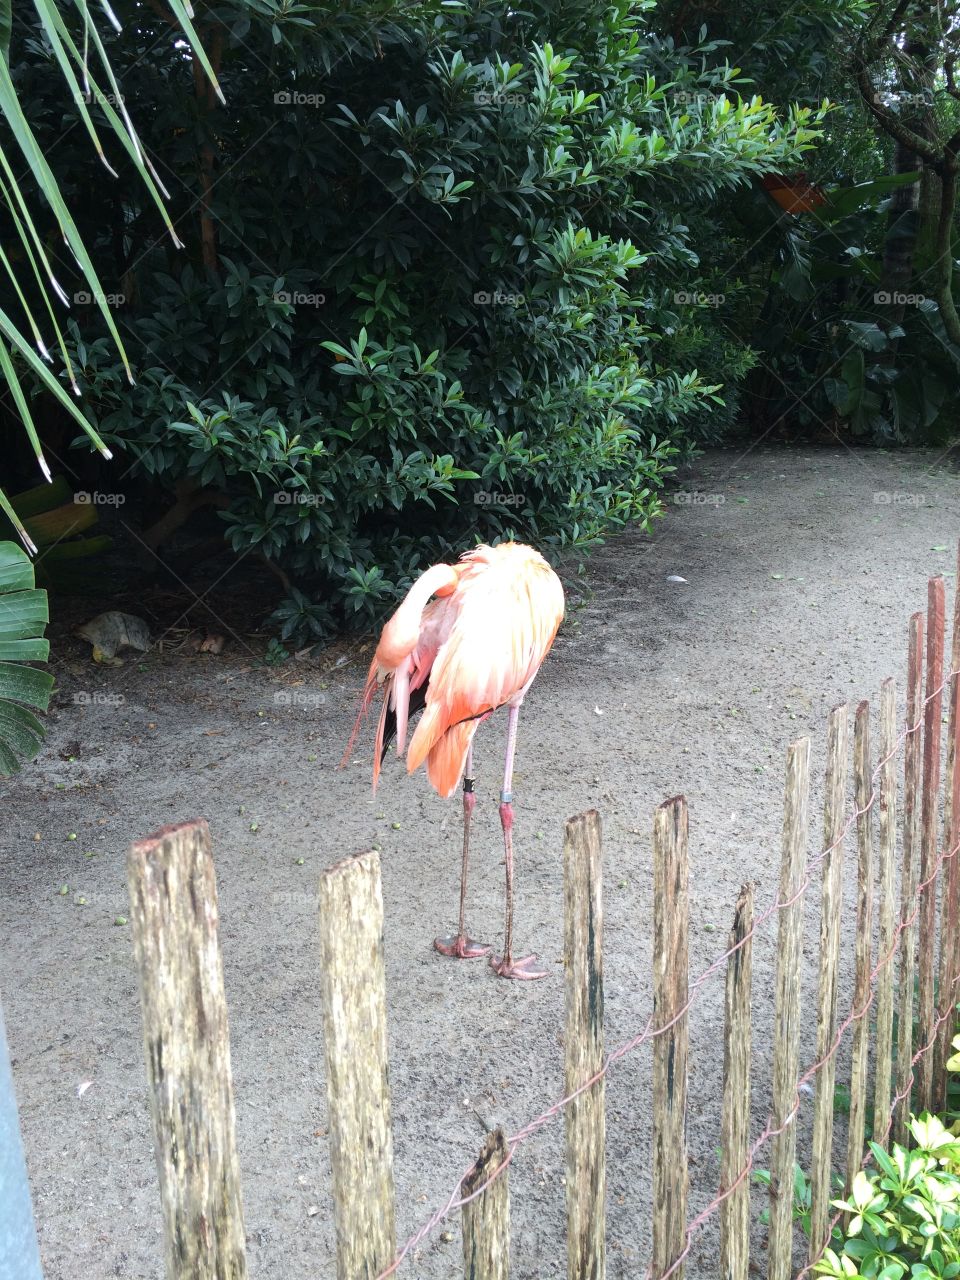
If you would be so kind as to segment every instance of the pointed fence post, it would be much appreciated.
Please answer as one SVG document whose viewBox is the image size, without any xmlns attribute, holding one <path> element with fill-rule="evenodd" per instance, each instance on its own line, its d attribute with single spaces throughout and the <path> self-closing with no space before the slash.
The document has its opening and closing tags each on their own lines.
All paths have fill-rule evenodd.
<svg viewBox="0 0 960 1280">
<path fill-rule="evenodd" d="M 654 818 L 654 1028 L 668 1028 L 653 1039 L 653 1111 L 654 1145 L 652 1247 L 654 1280 L 658 1280 L 677 1259 L 685 1246 L 688 1172 L 685 1130 L 687 1096 L 688 1014 L 684 1011 L 688 997 L 688 933 L 689 911 L 688 886 L 688 817 L 685 797 L 678 796 L 659 805 Z M 684 1267 L 678 1267 L 671 1275 L 682 1280 Z"/>
<path fill-rule="evenodd" d="M 476 1164 L 461 1184 L 461 1196 L 470 1197 L 496 1173 L 495 1179 L 473 1199 L 464 1204 L 462 1214 L 464 1280 L 508 1280 L 510 1249 L 510 1212 L 507 1159 L 508 1149 L 502 1129 L 488 1135 Z"/>
<path fill-rule="evenodd" d="M 907 734 L 904 758 L 903 844 L 901 879 L 901 926 L 899 975 L 896 1092 L 901 1097 L 894 1109 L 892 1138 L 902 1145 L 906 1144 L 912 1074 L 915 957 L 916 949 L 916 899 L 919 871 L 920 810 L 917 804 L 919 788 L 922 745 L 922 660 L 924 636 L 924 613 L 918 612 L 910 618 L 907 688 Z"/>
<path fill-rule="evenodd" d="M 130 847 L 127 868 L 134 947 L 141 988 L 144 1044 L 165 1230 L 166 1273 L 169 1280 L 242 1280 L 246 1276 L 245 1243 L 235 1128 L 228 1024 L 218 932 L 218 907 L 209 829 L 204 820 L 169 826 Z"/>
<path fill-rule="evenodd" d="M 787 755 L 782 861 L 779 894 L 779 920 L 775 999 L 776 1003 L 773 1074 L 773 1121 L 782 1131 L 772 1139 L 768 1258 L 768 1280 L 791 1280 L 793 1240 L 793 1175 L 796 1145 L 796 1095 L 799 1070 L 799 1048 L 801 1024 L 800 985 L 802 946 L 804 878 L 808 833 L 810 739 L 804 737 L 790 746 Z"/>
<path fill-rule="evenodd" d="M 938 877 L 936 867 L 938 853 L 943 664 L 944 652 L 945 587 L 943 577 L 934 577 L 928 583 L 927 643 L 924 720 L 920 866 L 920 895 L 918 949 L 918 1034 L 920 1046 L 932 1048 L 935 1041 L 935 1000 L 934 975 L 936 954 Z M 925 1051 L 919 1062 L 918 1110 L 929 1109 L 932 1104 L 935 1054 Z"/>
<path fill-rule="evenodd" d="M 728 950 L 734 952 L 728 957 L 725 992 L 724 1060 L 720 1191 L 728 1191 L 737 1179 L 741 1179 L 720 1207 L 721 1280 L 749 1280 L 750 1252 L 750 1174 L 741 1177 L 746 1166 L 749 1152 L 751 1087 L 750 1078 L 751 1048 L 752 937 L 754 911 L 754 892 L 752 883 L 742 886 L 736 906 L 733 926 L 728 939 Z"/>
<path fill-rule="evenodd" d="M 566 1020 L 565 1049 L 565 1092 L 567 1096 L 597 1075 L 603 1065 L 603 939 L 601 824 L 597 810 L 591 810 L 567 821 L 563 852 L 565 915 L 564 953 Z M 568 1280 L 604 1280 L 605 1264 L 605 1082 L 602 1076 L 570 1103 L 565 1110 Z"/>
<path fill-rule="evenodd" d="M 897 798 L 896 750 L 897 746 L 895 685 L 892 678 L 886 678 L 881 687 L 879 754 L 882 764 L 879 782 L 879 906 L 878 961 L 884 963 L 877 979 L 874 1108 L 873 1133 L 877 1141 L 885 1142 L 892 1119 L 891 1110 L 893 1055 L 894 974 L 896 958 L 895 858 L 897 838 L 896 806 Z"/>
<path fill-rule="evenodd" d="M 852 1005 L 858 1017 L 854 1025 L 851 1058 L 850 1107 L 847 1150 L 847 1191 L 848 1195 L 855 1175 L 861 1166 L 864 1152 L 868 1094 L 868 1065 L 870 1026 L 869 1007 L 871 993 L 873 906 L 873 849 L 871 745 L 868 701 L 861 701 L 856 710 L 854 745 L 854 770 L 858 852 L 857 884 L 858 888 L 855 951 L 855 982 Z"/>
<path fill-rule="evenodd" d="M 370 852 L 341 861 L 320 874 L 319 895 L 320 977 L 336 1232 L 338 1280 L 371 1280 L 394 1261 L 396 1246 L 391 1107 L 388 1066 L 382 896 L 379 854 Z"/>
<path fill-rule="evenodd" d="M 934 1070 L 935 1094 L 934 1104 L 938 1113 L 946 1109 L 946 1062 L 951 1053 L 954 1030 L 950 1009 L 958 1000 L 957 982 L 960 977 L 960 853 L 957 849 L 960 833 L 956 810 L 960 803 L 960 765 L 958 761 L 958 722 L 960 716 L 960 662 L 960 580 L 956 580 L 950 666 L 951 679 L 948 688 L 949 706 L 944 793 L 944 856 L 940 952 L 938 978 L 938 1044 Z M 960 549 L 958 549 L 958 571 L 960 571 Z"/>
</svg>

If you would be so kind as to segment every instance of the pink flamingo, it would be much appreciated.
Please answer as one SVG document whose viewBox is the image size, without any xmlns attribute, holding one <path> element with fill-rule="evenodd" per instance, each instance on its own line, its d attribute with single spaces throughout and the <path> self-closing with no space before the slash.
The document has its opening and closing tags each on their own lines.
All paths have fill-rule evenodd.
<svg viewBox="0 0 960 1280">
<path fill-rule="evenodd" d="M 536 955 L 513 959 L 513 811 L 512 778 L 520 706 L 554 640 L 564 613 L 564 593 L 558 577 L 540 554 L 526 545 L 510 542 L 493 547 L 482 545 L 464 554 L 456 565 L 434 564 L 419 577 L 384 628 L 372 660 L 357 721 L 344 760 L 349 756 L 363 717 L 381 685 L 385 690 L 375 743 L 373 783 L 375 791 L 382 762 L 394 733 L 400 757 L 405 752 L 409 716 L 424 709 L 407 751 L 407 771 L 412 774 L 425 760 L 429 780 L 440 796 L 449 797 L 463 778 L 463 848 L 458 932 L 452 937 L 435 939 L 434 947 L 444 955 L 467 959 L 489 955 L 491 947 L 475 942 L 465 932 L 465 908 L 471 817 L 476 803 L 473 772 L 473 737 L 480 723 L 502 706 L 508 707 L 507 749 L 499 810 L 504 839 L 506 882 L 506 916 L 503 955 L 490 957 L 490 964 L 499 976 L 529 980 L 547 975 L 533 968 Z"/>
</svg>

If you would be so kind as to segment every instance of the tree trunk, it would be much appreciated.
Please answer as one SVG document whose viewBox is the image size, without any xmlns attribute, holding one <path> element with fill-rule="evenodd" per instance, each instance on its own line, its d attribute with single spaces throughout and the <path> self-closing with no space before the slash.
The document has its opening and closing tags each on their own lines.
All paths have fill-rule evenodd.
<svg viewBox="0 0 960 1280">
<path fill-rule="evenodd" d="M 884 244 L 880 292 L 889 294 L 891 299 L 884 314 L 887 329 L 902 324 L 905 310 L 903 295 L 911 293 L 921 226 L 921 177 L 917 181 L 894 189 L 889 212 Z M 929 47 L 912 38 L 907 43 L 903 52 L 917 70 L 915 75 L 902 77 L 903 89 L 915 95 L 916 110 L 905 122 L 912 131 L 933 141 L 932 102 L 932 77 L 929 64 Z M 923 169 L 923 160 L 901 139 L 896 139 L 891 173 L 898 175 Z"/>
</svg>

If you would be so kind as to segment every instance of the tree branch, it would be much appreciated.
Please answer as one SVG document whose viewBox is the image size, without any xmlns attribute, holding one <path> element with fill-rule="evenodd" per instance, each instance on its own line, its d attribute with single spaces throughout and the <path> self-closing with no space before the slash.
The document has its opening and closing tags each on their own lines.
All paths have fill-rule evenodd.
<svg viewBox="0 0 960 1280">
<path fill-rule="evenodd" d="M 890 136 L 901 143 L 927 162 L 939 173 L 943 162 L 940 151 L 933 143 L 905 125 L 897 116 L 883 108 L 876 100 L 876 93 L 866 65 L 861 61 L 855 67 L 855 79 L 863 101 L 882 129 Z"/>
</svg>

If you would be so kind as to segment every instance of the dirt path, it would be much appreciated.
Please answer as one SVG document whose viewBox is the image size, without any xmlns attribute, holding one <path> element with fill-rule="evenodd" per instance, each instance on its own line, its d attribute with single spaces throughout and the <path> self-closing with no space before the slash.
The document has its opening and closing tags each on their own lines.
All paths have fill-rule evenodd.
<svg viewBox="0 0 960 1280">
<path fill-rule="evenodd" d="M 58 705 L 41 760 L 5 789 L 0 876 L 0 977 L 47 1279 L 160 1277 L 159 1214 L 128 928 L 113 923 L 127 908 L 123 861 L 128 841 L 174 819 L 207 816 L 215 840 L 251 1275 L 268 1280 L 332 1275 L 333 1246 L 314 926 L 315 875 L 326 864 L 378 842 L 383 851 L 393 1093 L 400 1234 L 416 1229 L 472 1159 L 488 1125 L 518 1129 L 562 1092 L 561 836 L 564 817 L 595 804 L 604 817 L 608 1047 L 640 1029 L 650 1014 L 651 820 L 657 802 L 683 790 L 691 810 L 691 961 L 697 972 L 720 952 L 740 883 L 753 878 L 761 905 L 776 891 L 784 749 L 793 736 L 814 733 L 814 776 L 820 778 L 826 710 L 874 693 L 885 674 L 902 675 L 908 614 L 924 605 L 927 574 L 951 570 L 960 517 L 960 485 L 931 455 L 801 451 L 710 454 L 683 481 L 701 496 L 673 507 L 651 537 L 631 532 L 602 550 L 572 587 L 570 617 L 523 711 L 516 778 L 519 946 L 536 949 L 554 970 L 548 981 L 527 985 L 496 981 L 483 964 L 444 961 L 429 944 L 455 920 L 460 808 L 405 777 L 391 758 L 378 797 L 370 798 L 366 743 L 352 768 L 336 771 L 362 673 L 357 660 L 329 671 L 336 650 L 275 671 L 252 665 L 236 646 L 219 658 L 154 657 L 116 669 L 96 668 L 73 638 L 57 646 Z M 649 1058 L 643 1051 L 618 1063 L 608 1082 L 609 1276 L 638 1278 L 648 1254 Z M 514 1267 L 518 1280 L 563 1274 L 562 1125 L 554 1122 L 528 1143 L 513 1165 Z M 692 1019 L 691 1200 L 701 1206 L 716 1184 L 723 986 L 712 984 Z M 498 793 L 504 726 L 495 722 L 478 734 L 477 858 L 469 911 L 474 935 L 496 941 L 502 928 Z M 767 1117 L 772 932 L 757 940 L 755 1126 Z M 455 1221 L 424 1244 L 400 1275 L 437 1278 L 459 1273 L 459 1228 Z M 714 1237 L 706 1234 L 692 1275 L 713 1276 Z M 807 929 L 808 979 L 816 956 L 815 928 Z"/>
</svg>

